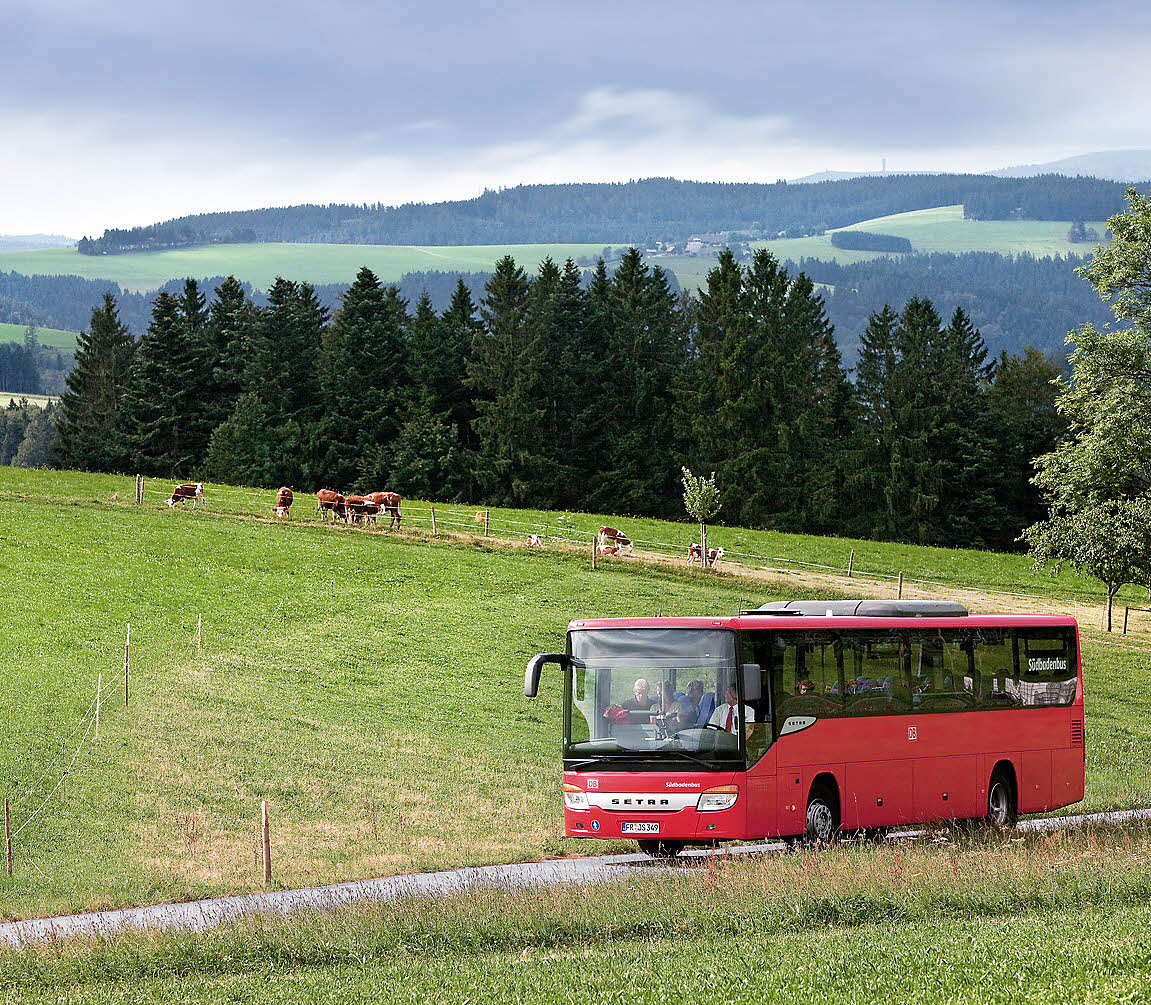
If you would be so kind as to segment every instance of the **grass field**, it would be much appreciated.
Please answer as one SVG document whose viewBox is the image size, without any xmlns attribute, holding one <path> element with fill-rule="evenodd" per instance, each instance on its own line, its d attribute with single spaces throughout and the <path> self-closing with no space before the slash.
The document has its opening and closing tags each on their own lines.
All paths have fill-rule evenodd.
<svg viewBox="0 0 1151 1005">
<path fill-rule="evenodd" d="M 626 247 L 628 242 L 603 241 L 597 244 L 428 247 L 276 243 L 214 245 L 181 250 L 109 256 L 84 256 L 70 248 L 0 255 L 0 269 L 26 274 L 71 275 L 111 280 L 132 291 L 149 291 L 174 278 L 231 275 L 266 290 L 277 276 L 319 284 L 352 282 L 358 269 L 366 264 L 385 282 L 398 281 L 404 273 L 415 271 L 491 271 L 496 260 L 508 253 L 531 273 L 548 254 L 561 264 L 567 257 L 598 256 L 606 245 Z"/>
<path fill-rule="evenodd" d="M 1022 220 L 998 221 L 973 221 L 963 219 L 963 206 L 956 205 L 909 212 L 864 221 L 839 229 L 868 231 L 907 238 L 915 251 L 921 253 L 982 251 L 1013 255 L 1025 252 L 1041 257 L 1092 254 L 1095 244 L 1068 244 L 1066 237 L 1070 222 Z M 881 253 L 843 250 L 832 246 L 829 233 L 816 237 L 756 242 L 755 247 L 765 247 L 782 260 L 806 257 L 850 263 L 882 257 Z M 1106 229 L 1105 222 L 1088 223 L 1102 235 Z"/>
<path fill-rule="evenodd" d="M 10 392 L 0 391 L 0 408 L 5 408 L 12 404 L 19 404 L 22 400 L 26 400 L 29 404 L 42 407 L 50 401 L 54 401 L 59 400 L 53 396 L 41 395 L 31 395 L 20 392 Z"/>
<path fill-rule="evenodd" d="M 938 1002 L 1136 1002 L 1151 994 L 1151 944 L 1146 940 L 1151 884 L 1146 867 L 1151 841 L 1145 829 L 1091 831 L 1012 840 L 944 834 L 936 842 L 906 846 L 854 844 L 830 850 L 691 863 L 669 872 L 637 868 L 635 878 L 607 887 L 567 887 L 528 892 L 490 889 L 425 901 L 360 906 L 287 918 L 255 917 L 206 933 L 123 935 L 97 940 L 77 939 L 19 951 L 0 950 L 0 983 L 23 1001 L 208 1001 L 255 1002 L 370 1001 L 629 1001 L 772 1002 L 816 1001 L 873 1003 Z"/>
<path fill-rule="evenodd" d="M 0 916 L 24 916 L 254 889 L 260 882 L 254 825 L 260 799 L 271 803 L 276 881 L 286 887 L 450 866 L 531 859 L 588 847 L 562 838 L 556 788 L 560 707 L 557 680 L 547 677 L 539 701 L 524 700 L 519 683 L 527 656 L 560 645 L 567 620 L 580 615 L 723 613 L 777 596 L 814 596 L 806 582 L 773 587 L 620 559 L 590 570 L 586 552 L 499 547 L 492 541 L 431 539 L 418 503 L 405 506 L 405 536 L 317 524 L 308 498 L 299 499 L 291 523 L 269 522 L 272 495 L 261 490 L 207 486 L 208 511 L 167 510 L 162 484 L 149 480 L 146 507 L 133 506 L 131 478 L 0 468 L 0 570 L 4 575 L 9 658 L 0 667 L 0 785 L 13 802 L 17 876 L 0 880 Z M 1151 702 L 1144 685 L 1149 635 L 1105 638 L 1085 620 L 1089 809 L 1150 803 Z M 1024 558 L 857 543 L 856 568 L 901 566 L 995 588 L 1029 582 Z M 713 533 L 763 553 L 845 559 L 848 542 L 717 528 Z M 1065 576 L 1043 581 L 1044 597 L 1070 610 L 1090 596 L 1087 585 Z M 688 525 L 625 521 L 636 540 L 689 540 Z M 126 621 L 134 638 L 131 701 L 126 710 L 118 691 Z M 537 515 L 573 539 L 605 518 L 588 515 Z M 530 511 L 492 511 L 494 531 L 522 539 Z M 483 531 L 464 507 L 438 507 L 441 529 Z M 102 673 L 105 699 L 98 745 L 84 724 Z M 193 633 L 203 615 L 203 651 L 197 656 Z M 52 789 L 70 763 L 66 783 Z"/>
<path fill-rule="evenodd" d="M 75 332 L 38 327 L 36 329 L 36 335 L 41 345 L 70 351 L 75 348 L 79 332 Z M 14 324 L 0 323 L 0 343 L 9 342 L 22 343 L 24 338 L 27 326 Z"/>
<path fill-rule="evenodd" d="M 497 258 L 509 253 L 530 272 L 548 254 L 561 263 L 564 259 L 598 255 L 604 246 L 627 247 L 627 239 L 577 245 L 535 245 L 428 247 L 268 243 L 207 246 L 182 250 L 109 256 L 81 256 L 72 248 L 0 254 L 0 269 L 27 274 L 71 274 L 111 280 L 128 289 L 142 291 L 154 289 L 170 279 L 232 274 L 264 290 L 277 275 L 319 283 L 351 282 L 358 267 L 368 264 L 384 282 L 397 281 L 405 272 L 435 270 L 489 271 Z M 1065 238 L 1070 222 L 1020 221 L 965 221 L 960 206 L 948 206 L 868 220 L 843 229 L 865 230 L 907 237 L 917 252 L 948 251 L 992 251 L 1008 254 L 1027 252 L 1040 256 L 1092 253 L 1094 245 L 1069 245 Z M 851 263 L 880 257 L 879 253 L 840 250 L 831 246 L 830 233 L 823 236 L 758 242 L 782 260 L 809 257 Z M 714 259 L 667 255 L 651 261 L 674 273 L 684 288 L 693 290 L 702 285 Z M 1105 223 L 1089 223 L 1103 234 Z"/>
</svg>

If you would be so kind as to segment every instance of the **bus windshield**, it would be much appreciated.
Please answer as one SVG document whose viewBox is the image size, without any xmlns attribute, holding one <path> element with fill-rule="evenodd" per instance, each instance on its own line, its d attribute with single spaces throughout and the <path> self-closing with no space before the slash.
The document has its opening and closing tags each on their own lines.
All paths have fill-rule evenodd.
<svg viewBox="0 0 1151 1005">
<path fill-rule="evenodd" d="M 743 757 L 745 734 L 754 720 L 754 711 L 739 698 L 735 634 L 726 630 L 642 628 L 571 631 L 569 638 L 571 660 L 565 727 L 564 757 L 569 760 L 608 760 L 656 762 L 684 766 L 727 767 Z"/>
</svg>

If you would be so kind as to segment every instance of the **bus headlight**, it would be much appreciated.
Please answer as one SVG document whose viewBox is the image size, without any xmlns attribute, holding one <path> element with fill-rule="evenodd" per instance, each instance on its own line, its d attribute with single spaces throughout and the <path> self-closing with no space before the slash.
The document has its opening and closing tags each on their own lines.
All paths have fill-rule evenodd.
<svg viewBox="0 0 1151 1005">
<path fill-rule="evenodd" d="M 563 786 L 564 802 L 567 807 L 574 810 L 585 810 L 590 809 L 589 801 L 585 791 L 573 784 L 564 782 Z"/>
<path fill-rule="evenodd" d="M 736 803 L 738 796 L 738 787 L 734 785 L 726 785 L 707 789 L 700 794 L 697 804 L 697 811 L 712 811 L 728 809 Z"/>
</svg>

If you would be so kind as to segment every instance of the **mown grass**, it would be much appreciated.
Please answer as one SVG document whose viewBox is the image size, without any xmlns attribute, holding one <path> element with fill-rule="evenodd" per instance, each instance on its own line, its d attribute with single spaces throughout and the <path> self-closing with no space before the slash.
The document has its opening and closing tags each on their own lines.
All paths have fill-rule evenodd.
<svg viewBox="0 0 1151 1005">
<path fill-rule="evenodd" d="M 1146 828 L 1097 829 L 1011 839 L 943 832 L 936 841 L 909 845 L 856 843 L 827 850 L 698 861 L 669 870 L 636 866 L 635 875 L 614 885 L 517 891 L 490 887 L 459 895 L 313 911 L 291 916 L 257 915 L 206 932 L 132 933 L 0 950 L 0 982 L 28 1001 L 253 1000 L 270 992 L 285 1001 L 349 999 L 386 992 L 396 1000 L 608 1000 L 797 1001 L 1138 1001 L 1151 987 L 1151 946 L 1145 939 L 1151 880 L 1145 865 L 1151 845 Z"/>
<path fill-rule="evenodd" d="M 35 333 L 40 345 L 72 351 L 76 348 L 78 332 L 52 329 L 37 326 Z M 0 343 L 15 342 L 22 343 L 27 329 L 26 325 L 0 323 Z"/>
<path fill-rule="evenodd" d="M 742 603 L 816 593 L 618 559 L 591 570 L 586 550 L 531 550 L 481 538 L 433 539 L 409 503 L 402 535 L 317 524 L 311 499 L 299 499 L 292 522 L 271 521 L 271 492 L 208 485 L 208 511 L 167 510 L 159 484 L 149 479 L 146 507 L 133 506 L 131 478 L 0 468 L 0 573 L 4 575 L 8 660 L 0 669 L 0 793 L 12 797 L 17 828 L 55 784 L 81 737 L 100 673 L 111 683 L 97 745 L 89 734 L 66 782 L 16 838 L 17 876 L 0 880 L 0 916 L 17 917 L 254 889 L 261 882 L 254 826 L 260 799 L 271 801 L 276 883 L 285 886 L 606 849 L 564 839 L 556 789 L 560 711 L 558 681 L 549 675 L 537 702 L 523 699 L 519 679 L 527 656 L 560 645 L 567 621 L 580 615 L 731 613 Z M 1106 638 L 1085 623 L 1089 809 L 1151 803 L 1151 718 L 1146 687 L 1147 635 Z M 132 698 L 127 710 L 117 695 L 126 621 L 133 622 Z M 954 574 L 970 585 L 987 571 L 978 552 L 955 555 Z M 840 544 L 772 535 L 748 538 L 803 551 Z M 526 533 L 508 521 L 535 516 L 524 511 L 493 511 L 495 532 Z M 1055 580 L 1046 596 L 1072 610 L 1075 580 Z M 666 534 L 687 526 L 635 520 L 627 530 Z M 564 534 L 607 518 L 581 514 L 559 522 Z M 442 506 L 437 515 L 462 514 L 481 535 L 473 510 Z M 195 655 L 196 616 L 203 616 L 203 653 Z M 906 555 L 930 570 L 934 557 L 906 548 Z M 878 562 L 889 546 L 871 545 Z"/>
<path fill-rule="evenodd" d="M 77 275 L 93 279 L 107 279 L 136 292 L 152 291 L 173 278 L 231 275 L 266 290 L 277 276 L 319 284 L 352 282 L 360 266 L 369 266 L 383 282 L 397 282 L 404 273 L 415 271 L 492 271 L 497 260 L 508 254 L 531 273 L 548 254 L 561 264 L 565 259 L 600 255 L 604 246 L 627 247 L 630 242 L 622 239 L 591 244 L 533 244 L 477 246 L 403 246 L 279 243 L 212 245 L 186 249 L 107 256 L 85 256 L 70 248 L 0 254 L 0 269 L 26 274 Z"/>
</svg>

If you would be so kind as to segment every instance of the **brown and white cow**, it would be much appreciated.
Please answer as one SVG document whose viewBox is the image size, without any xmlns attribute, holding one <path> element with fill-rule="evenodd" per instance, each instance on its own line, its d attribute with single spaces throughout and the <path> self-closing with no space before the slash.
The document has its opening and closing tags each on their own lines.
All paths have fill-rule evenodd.
<svg viewBox="0 0 1151 1005">
<path fill-rule="evenodd" d="M 542 536 L 538 534 L 528 535 L 527 542 L 528 547 L 537 547 L 541 548 L 544 547 Z"/>
<path fill-rule="evenodd" d="M 599 543 L 596 547 L 597 553 L 601 555 L 610 555 L 612 556 L 619 555 L 621 551 L 620 545 L 612 543 Z"/>
<path fill-rule="evenodd" d="M 284 518 L 290 518 L 290 510 L 293 500 L 293 493 L 290 487 L 281 487 L 277 492 L 275 508 L 275 513 L 277 517 Z"/>
<path fill-rule="evenodd" d="M 711 569 L 716 569 L 725 552 L 724 548 L 721 547 L 717 548 L 709 548 L 707 552 L 707 564 Z M 702 546 L 698 543 L 691 543 L 688 549 L 688 558 L 689 564 L 702 563 Z"/>
<path fill-rule="evenodd" d="M 183 483 L 174 488 L 171 498 L 167 502 L 169 509 L 179 502 L 183 507 L 190 499 L 194 510 L 199 501 L 203 501 L 203 483 Z"/>
<path fill-rule="evenodd" d="M 346 499 L 347 518 L 349 522 L 354 524 L 362 522 L 366 525 L 375 526 L 377 516 L 381 510 L 380 505 L 369 497 L 352 495 Z"/>
<path fill-rule="evenodd" d="M 326 520 L 326 513 L 331 512 L 335 520 L 346 520 L 347 512 L 346 498 L 340 493 L 334 490 L 322 489 L 316 493 L 319 512 L 322 520 Z"/>
<path fill-rule="evenodd" d="M 613 545 L 617 548 L 616 552 L 600 552 L 606 554 L 613 553 L 617 553 L 625 547 L 630 555 L 633 550 L 632 542 L 627 536 L 617 529 L 611 527 L 601 526 L 598 530 L 598 541 L 601 546 L 608 545 Z"/>
<path fill-rule="evenodd" d="M 399 528 L 401 521 L 401 506 L 402 498 L 399 493 L 388 491 L 378 491 L 369 494 L 364 498 L 375 503 L 391 518 L 389 528 Z"/>
</svg>

